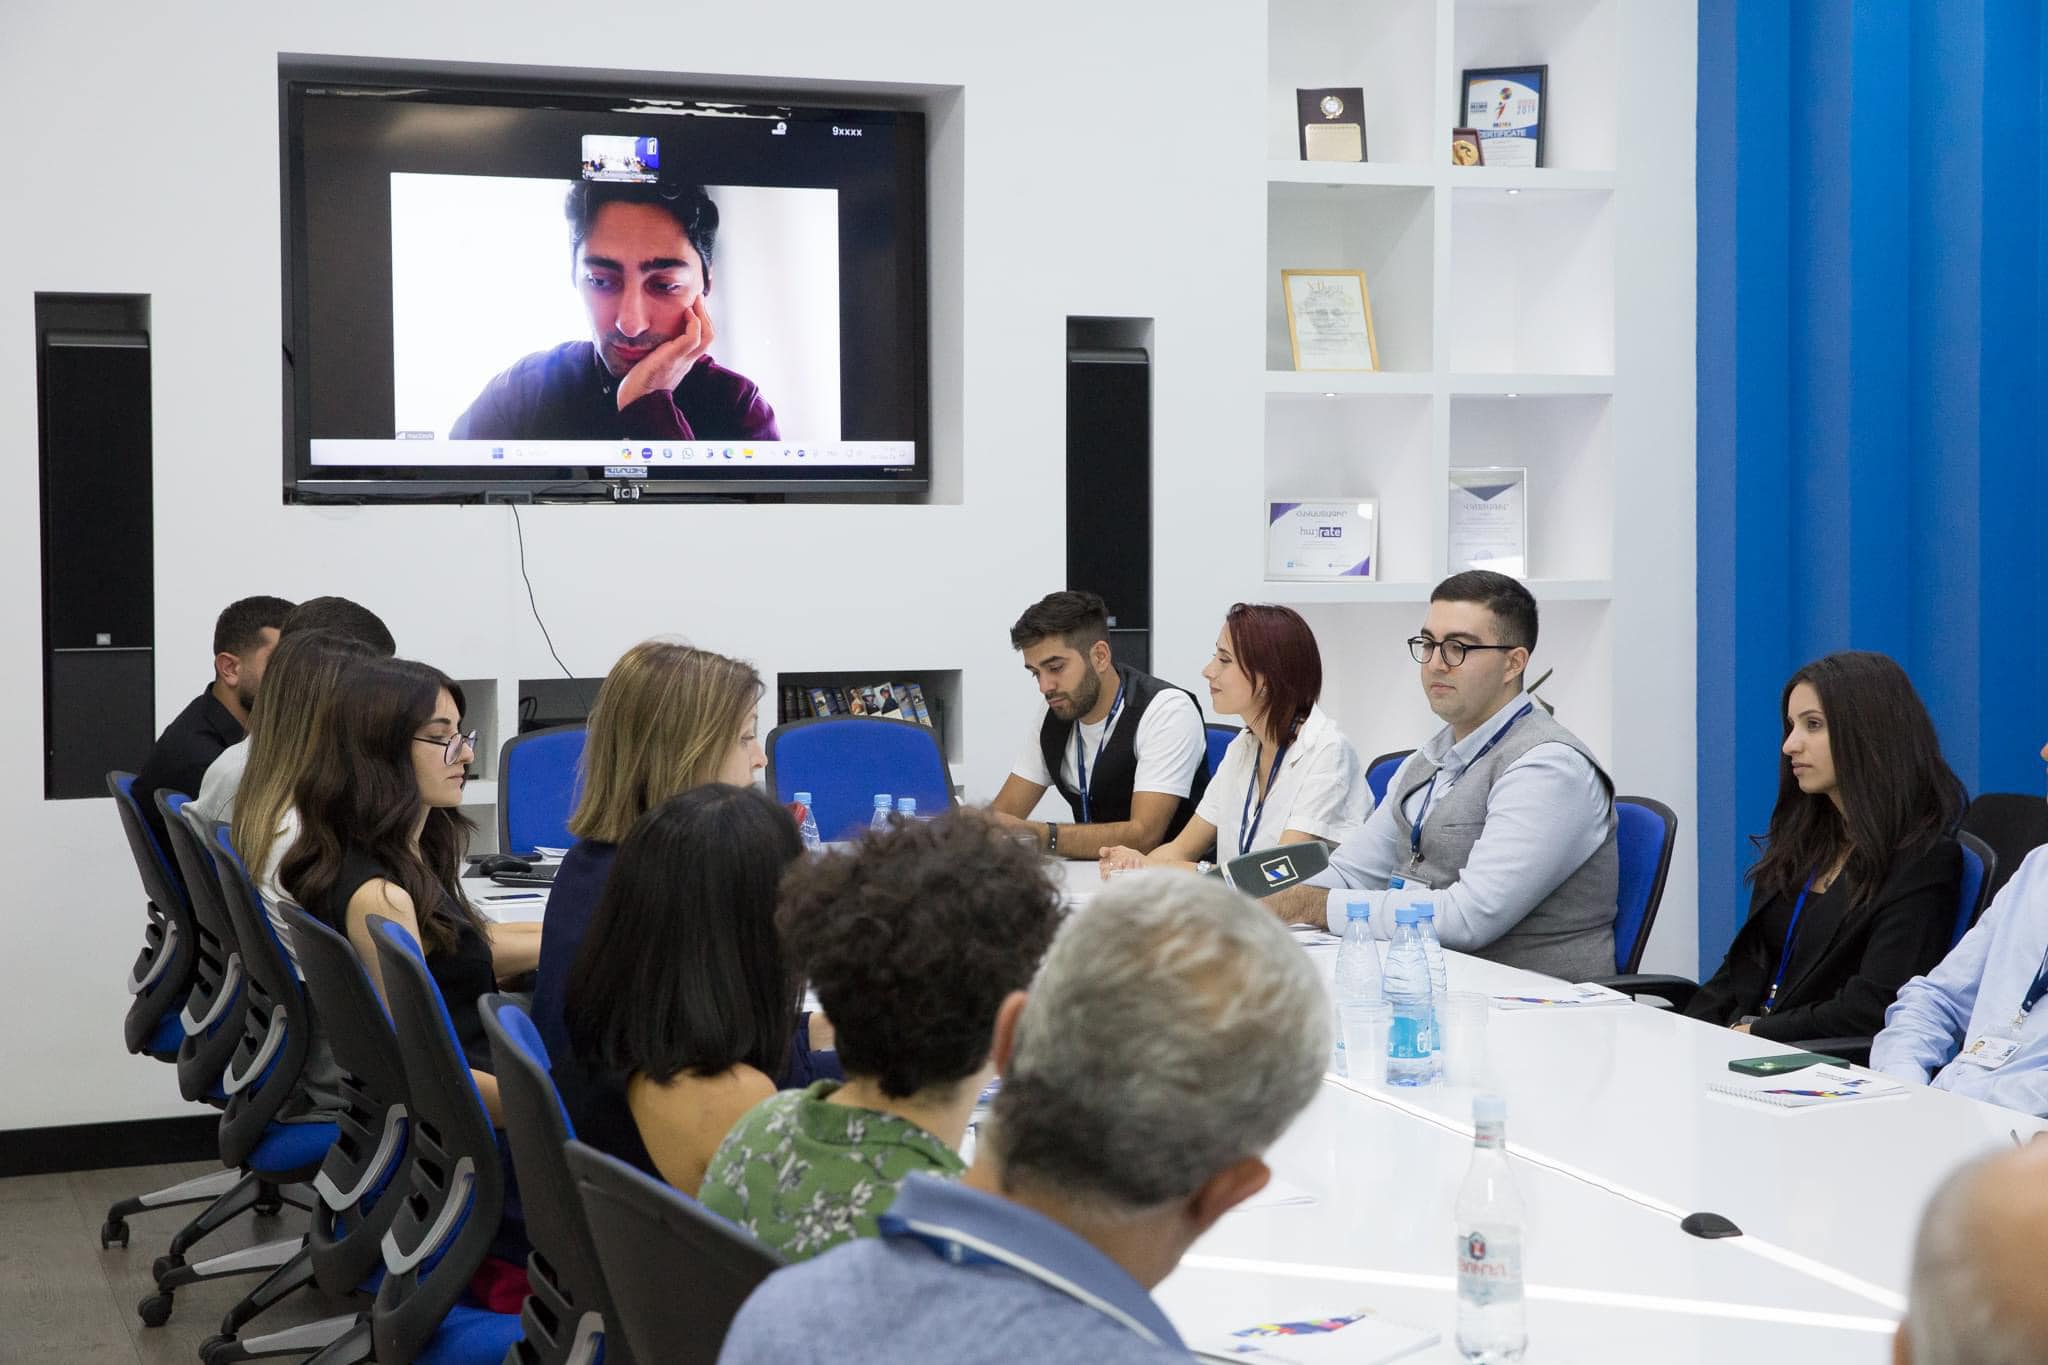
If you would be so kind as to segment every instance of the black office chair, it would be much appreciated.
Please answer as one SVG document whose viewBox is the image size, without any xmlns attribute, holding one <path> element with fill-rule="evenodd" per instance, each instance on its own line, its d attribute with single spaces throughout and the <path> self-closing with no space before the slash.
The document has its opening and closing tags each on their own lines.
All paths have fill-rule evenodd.
<svg viewBox="0 0 2048 1365">
<path fill-rule="evenodd" d="M 521 1312 L 523 1341 L 514 1347 L 504 1365 L 632 1365 L 623 1335 L 607 1326 L 617 1320 L 564 1149 L 575 1134 L 551 1077 L 546 1049 L 530 1017 L 515 1000 L 495 994 L 483 997 L 482 1014 L 493 1057 L 505 1125 L 532 1249 L 527 1266 L 531 1291 Z"/>
<path fill-rule="evenodd" d="M 107 783 L 146 896 L 145 942 L 130 971 L 127 988 L 132 1000 L 123 1022 L 124 1042 L 130 1052 L 175 1064 L 186 1035 L 181 1016 L 192 982 L 197 960 L 197 938 L 190 903 L 181 882 L 142 815 L 133 774 L 116 771 L 107 774 Z M 128 1217 L 143 1211 L 211 1201 L 233 1187 L 238 1173 L 223 1171 L 117 1201 L 109 1207 L 100 1232 L 101 1247 L 129 1245 Z"/>
<path fill-rule="evenodd" d="M 337 1085 L 343 1104 L 335 1119 L 339 1134 L 312 1183 L 318 1197 L 302 1251 L 226 1313 L 219 1334 L 200 1347 L 204 1365 L 321 1351 L 328 1365 L 369 1361 L 373 1350 L 368 1312 L 338 1316 L 262 1335 L 240 1335 L 246 1325 L 277 1302 L 311 1283 L 337 1297 L 370 1288 L 382 1265 L 382 1239 L 395 1220 L 402 1201 L 399 1180 L 409 1148 L 404 1069 L 390 1019 L 352 946 L 337 931 L 288 902 L 280 907 L 314 1008 L 325 1023 L 338 1072 Z"/>
<path fill-rule="evenodd" d="M 495 1133 L 439 992 L 417 942 L 405 928 L 379 915 L 369 919 L 404 1073 L 410 1120 L 410 1157 L 398 1188 L 399 1212 L 381 1241 L 385 1273 L 370 1313 L 375 1360 L 389 1362 L 429 1359 L 440 1365 L 499 1365 L 520 1337 L 520 1318 L 461 1303 L 470 1281 L 489 1252 L 503 1216 L 505 1184 Z M 331 1348 L 314 1357 L 311 1365 L 334 1365 Z"/>
<path fill-rule="evenodd" d="M 571 1139 L 567 1145 L 568 1161 L 617 1314 L 616 1328 L 623 1333 L 637 1359 L 673 1365 L 714 1365 L 733 1319 L 753 1289 L 782 1264 L 779 1257 L 741 1229 L 734 1227 L 671 1187 L 592 1147 Z"/>
<path fill-rule="evenodd" d="M 173 855 L 191 899 L 197 955 L 190 990 L 180 1017 L 186 1035 L 176 1059 L 181 1094 L 190 1101 L 226 1104 L 220 1080 L 240 1038 L 240 1013 L 244 972 L 221 893 L 215 862 L 206 846 L 211 831 L 182 794 L 160 791 L 154 798 L 163 817 Z"/>
<path fill-rule="evenodd" d="M 1996 854 L 1996 872 L 1986 880 L 1985 903 L 1989 902 L 2017 870 L 2022 861 L 2034 849 L 2048 843 L 2048 803 L 2039 795 L 2000 792 L 1981 794 L 1971 802 L 1960 823 L 1963 830 L 1977 837 Z"/>
</svg>

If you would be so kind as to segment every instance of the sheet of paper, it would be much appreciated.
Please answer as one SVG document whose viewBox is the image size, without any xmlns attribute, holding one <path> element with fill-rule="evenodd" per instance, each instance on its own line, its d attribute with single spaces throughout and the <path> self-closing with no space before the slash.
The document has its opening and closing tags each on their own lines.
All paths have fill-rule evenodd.
<svg viewBox="0 0 2048 1365">
<path fill-rule="evenodd" d="M 1361 1308 L 1333 1316 L 1254 1325 L 1231 1333 L 1202 1335 L 1187 1342 L 1197 1359 L 1271 1365 L 1314 1365 L 1318 1362 L 1347 1365 L 1374 1365 L 1407 1357 L 1438 1343 L 1441 1334 L 1383 1319 L 1369 1309 Z"/>
</svg>

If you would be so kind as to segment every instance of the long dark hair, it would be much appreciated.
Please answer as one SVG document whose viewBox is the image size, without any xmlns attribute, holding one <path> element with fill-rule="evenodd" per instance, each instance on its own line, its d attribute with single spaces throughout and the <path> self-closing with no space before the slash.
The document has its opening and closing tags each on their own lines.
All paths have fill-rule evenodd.
<svg viewBox="0 0 2048 1365">
<path fill-rule="evenodd" d="M 1840 811 L 1828 796 L 1802 793 L 1781 748 L 1779 791 L 1761 857 L 1748 874 L 1753 887 L 1768 895 L 1795 896 L 1808 877 L 1831 866 L 1847 844 L 1849 852 L 1842 876 L 1853 910 L 1877 892 L 1895 855 L 1923 847 L 1956 829 L 1965 803 L 1965 787 L 1945 761 L 1933 723 L 1905 672 L 1888 655 L 1844 650 L 1811 662 L 1790 676 L 1781 695 L 1782 736 L 1790 734 L 1789 702 L 1793 689 L 1805 682 L 1819 698 L 1841 803 Z"/>
<path fill-rule="evenodd" d="M 413 755 L 415 734 L 432 718 L 440 690 L 449 691 L 460 714 L 466 702 L 461 687 L 435 667 L 404 659 L 359 658 L 345 665 L 331 713 L 332 725 L 294 786 L 292 803 L 299 820 L 299 835 L 280 865 L 279 881 L 297 904 L 315 912 L 335 885 L 345 854 L 352 849 L 383 868 L 413 901 L 423 947 L 433 955 L 452 949 L 463 922 L 484 933 L 480 919 L 460 893 L 457 877 L 473 824 L 459 809 L 429 808 L 415 847 L 412 832 L 424 808 Z"/>
<path fill-rule="evenodd" d="M 785 1064 L 800 996 L 797 979 L 785 962 L 775 923 L 780 878 L 803 851 L 796 827 L 785 809 L 753 790 L 713 783 L 677 795 L 641 816 L 622 843 L 568 979 L 564 1015 L 572 1047 L 581 1063 L 600 1075 L 642 1074 L 662 1083 L 683 1072 L 711 1077 L 742 1061 L 774 1078 Z"/>
</svg>

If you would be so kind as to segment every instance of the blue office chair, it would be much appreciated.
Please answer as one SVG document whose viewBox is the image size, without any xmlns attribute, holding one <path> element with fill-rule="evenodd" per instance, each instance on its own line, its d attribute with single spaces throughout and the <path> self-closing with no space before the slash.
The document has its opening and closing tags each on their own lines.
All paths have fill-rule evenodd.
<svg viewBox="0 0 2048 1365">
<path fill-rule="evenodd" d="M 623 1335 L 607 1329 L 616 1318 L 566 1156 L 566 1146 L 575 1133 L 553 1081 L 547 1051 L 530 1017 L 513 999 L 495 994 L 483 997 L 482 1012 L 499 1086 L 500 1101 L 532 1250 L 527 1265 L 530 1293 L 521 1310 L 523 1340 L 514 1346 L 504 1365 L 632 1365 Z"/>
<path fill-rule="evenodd" d="M 244 970 L 212 857 L 208 850 L 211 830 L 182 794 L 159 790 L 155 796 L 175 859 L 191 898 L 196 950 L 193 978 L 180 1019 L 186 1035 L 177 1057 L 180 1092 L 187 1100 L 225 1105 L 226 1096 L 220 1081 L 241 1036 L 241 1005 Z"/>
<path fill-rule="evenodd" d="M 790 803 L 798 792 L 811 792 L 813 812 L 823 838 L 829 841 L 853 838 L 871 822 L 875 794 L 915 798 L 920 814 L 938 814 L 954 806 L 952 775 L 934 730 L 918 723 L 881 717 L 836 716 L 798 720 L 775 727 L 766 738 L 766 786 L 779 802 Z"/>
<path fill-rule="evenodd" d="M 1956 919 L 1952 933 L 1951 948 L 1960 942 L 1981 916 L 1990 901 L 2000 859 L 1986 841 L 1967 831 L 1958 830 L 1957 836 L 1962 855 L 1962 866 Z"/>
<path fill-rule="evenodd" d="M 1206 739 L 1206 761 L 1208 774 L 1213 778 L 1221 764 L 1227 749 L 1241 731 L 1239 727 L 1216 723 L 1206 723 L 1205 727 Z"/>
<path fill-rule="evenodd" d="M 617 1313 L 616 1333 L 622 1333 L 638 1359 L 673 1365 L 714 1365 L 734 1316 L 754 1289 L 782 1263 L 779 1257 L 746 1232 L 704 1209 L 702 1205 L 612 1156 L 571 1139 L 566 1146 L 567 1160 Z"/>
<path fill-rule="evenodd" d="M 1372 794 L 1375 807 L 1384 801 L 1388 787 L 1403 761 L 1414 751 L 1410 749 L 1390 752 L 1376 757 L 1368 766 L 1366 775 L 1368 786 Z"/>
<path fill-rule="evenodd" d="M 369 919 L 405 1076 L 411 1155 L 395 1193 L 400 1204 L 394 1223 L 382 1239 L 384 1273 L 370 1315 L 375 1360 L 440 1365 L 499 1365 L 521 1336 L 520 1317 L 464 1303 L 468 1283 L 490 1251 L 504 1212 L 505 1179 L 495 1135 L 444 1003 L 416 940 L 405 928 L 379 915 Z M 331 1365 L 326 1351 L 312 1365 Z"/>
<path fill-rule="evenodd" d="M 106 780 L 146 896 L 145 942 L 130 970 L 127 987 L 132 1000 L 123 1023 L 124 1042 L 130 1052 L 176 1063 L 187 1036 L 181 1015 L 189 997 L 198 962 L 198 936 L 189 899 L 142 814 L 134 788 L 134 774 L 110 771 Z M 101 1247 L 129 1245 L 128 1217 L 142 1211 L 212 1201 L 233 1188 L 240 1174 L 230 1169 L 120 1200 L 110 1205 L 100 1231 Z"/>
<path fill-rule="evenodd" d="M 1616 967 L 1618 973 L 1633 973 L 1638 970 L 1665 887 L 1677 833 L 1676 814 L 1663 803 L 1647 797 L 1618 796 L 1614 799 L 1619 870 L 1616 918 L 1614 924 Z"/>
<path fill-rule="evenodd" d="M 528 856 L 539 847 L 567 848 L 574 842 L 567 828 L 578 795 L 579 769 L 587 734 L 586 725 L 574 724 L 534 730 L 508 740 L 500 750 L 498 772 L 498 835 L 501 852 Z"/>
</svg>

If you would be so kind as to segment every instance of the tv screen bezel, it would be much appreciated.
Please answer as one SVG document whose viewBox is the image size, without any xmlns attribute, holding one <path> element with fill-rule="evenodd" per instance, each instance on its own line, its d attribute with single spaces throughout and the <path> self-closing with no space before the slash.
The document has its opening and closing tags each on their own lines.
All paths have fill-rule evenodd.
<svg viewBox="0 0 2048 1365">
<path fill-rule="evenodd" d="M 283 495 L 285 503 L 733 500 L 773 501 L 792 496 L 815 502 L 846 494 L 862 502 L 884 493 L 915 502 L 929 496 L 932 482 L 930 262 L 930 124 L 924 104 L 914 96 L 870 95 L 803 80 L 768 85 L 683 74 L 610 72 L 279 55 L 282 318 Z M 415 94 L 481 103 L 495 99 L 535 106 L 577 100 L 730 106 L 764 107 L 819 116 L 835 113 L 899 115 L 918 135 L 910 148 L 916 164 L 899 188 L 909 229 L 899 241 L 910 291 L 915 462 L 904 475 L 819 475 L 813 469 L 749 470 L 746 477 L 721 477 L 666 467 L 613 478 L 602 465 L 530 468 L 515 476 L 503 468 L 429 466 L 410 476 L 385 465 L 356 474 L 344 466 L 316 466 L 311 462 L 310 379 L 302 376 L 297 358 L 308 353 L 308 283 L 305 275 L 306 205 L 299 116 L 308 92 L 336 89 Z"/>
</svg>

